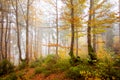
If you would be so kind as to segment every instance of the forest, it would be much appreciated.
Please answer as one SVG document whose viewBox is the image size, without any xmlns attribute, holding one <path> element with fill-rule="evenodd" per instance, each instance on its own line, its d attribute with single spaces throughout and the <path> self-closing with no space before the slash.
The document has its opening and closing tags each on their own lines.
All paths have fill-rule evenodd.
<svg viewBox="0 0 120 80">
<path fill-rule="evenodd" d="M 120 80 L 120 0 L 0 0 L 0 80 Z"/>
</svg>

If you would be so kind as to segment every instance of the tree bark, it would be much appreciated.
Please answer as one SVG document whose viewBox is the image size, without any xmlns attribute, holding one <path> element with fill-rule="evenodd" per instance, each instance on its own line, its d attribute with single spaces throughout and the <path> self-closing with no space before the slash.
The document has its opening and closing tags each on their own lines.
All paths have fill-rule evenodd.
<svg viewBox="0 0 120 80">
<path fill-rule="evenodd" d="M 97 47 L 96 40 L 96 36 L 95 32 L 93 32 L 93 49 L 96 54 L 96 45 Z M 95 0 L 93 0 L 92 5 L 93 3 L 93 22 L 95 22 L 95 11 L 94 4 L 95 6 L 94 1 Z M 93 31 L 96 31 L 95 30 L 95 24 L 93 27 Z"/>
<path fill-rule="evenodd" d="M 76 56 L 78 56 L 78 40 L 79 42 L 78 37 L 78 29 L 76 27 Z"/>
<path fill-rule="evenodd" d="M 56 27 L 57 35 L 56 33 L 57 38 L 56 45 L 56 56 L 58 56 L 58 40 L 59 36 L 58 25 L 58 1 L 56 0 Z"/>
<path fill-rule="evenodd" d="M 21 48 L 20 37 L 20 30 L 18 22 L 18 0 L 16 0 L 16 11 L 15 9 L 16 13 L 16 20 L 17 32 L 17 44 L 19 52 L 19 57 L 20 61 L 23 61 L 22 56 Z"/>
<path fill-rule="evenodd" d="M 1 3 L 1 10 L 2 8 L 1 17 L 1 51 L 2 59 L 4 59 L 3 46 L 3 34 L 4 22 L 4 14 L 3 7 L 3 3 Z"/>
<path fill-rule="evenodd" d="M 95 55 L 94 50 L 91 43 L 91 24 L 92 16 L 91 11 L 93 7 L 93 0 L 90 0 L 90 6 L 89 10 L 90 14 L 89 12 L 89 17 L 88 22 L 89 20 L 88 24 L 87 33 L 87 37 L 88 49 L 88 53 L 90 57 L 91 60 L 96 60 L 96 56 Z"/>
<path fill-rule="evenodd" d="M 120 21 L 119 23 L 119 44 L 120 42 Z M 120 19 L 120 0 L 119 1 L 119 21 Z"/>
<path fill-rule="evenodd" d="M 29 7 L 30 1 L 28 0 L 27 3 L 27 13 L 26 26 L 26 61 L 28 64 L 29 60 L 29 50 L 28 52 L 29 48 Z"/>
<path fill-rule="evenodd" d="M 8 14 L 6 14 L 6 25 L 5 38 L 5 59 L 7 59 L 7 48 L 8 40 L 7 42 L 8 30 Z"/>
<path fill-rule="evenodd" d="M 74 47 L 74 10 L 73 6 L 74 8 L 73 1 L 74 0 L 70 0 L 71 6 L 71 43 L 69 55 L 72 57 L 70 58 L 74 58 L 74 53 L 73 55 Z"/>
</svg>

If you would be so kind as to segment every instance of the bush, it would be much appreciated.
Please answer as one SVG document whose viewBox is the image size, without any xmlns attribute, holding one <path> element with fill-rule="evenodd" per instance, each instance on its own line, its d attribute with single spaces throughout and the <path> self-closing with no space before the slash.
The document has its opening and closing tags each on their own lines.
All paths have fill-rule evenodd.
<svg viewBox="0 0 120 80">
<path fill-rule="evenodd" d="M 60 72 L 66 70 L 70 67 L 69 60 L 68 59 L 64 59 L 56 58 L 55 55 L 49 55 L 45 58 L 44 59 L 43 63 L 39 66 L 35 68 L 35 74 L 43 73 L 46 77 L 47 76 L 52 73 L 55 73 Z"/>
<path fill-rule="evenodd" d="M 34 68 L 40 66 L 41 66 L 42 62 L 41 60 L 38 60 L 30 63 L 30 68 Z"/>
<path fill-rule="evenodd" d="M 0 76 L 6 74 L 7 74 L 14 71 L 14 67 L 13 64 L 12 64 L 7 60 L 2 60 L 0 63 Z"/>
<path fill-rule="evenodd" d="M 68 71 L 66 72 L 66 76 L 72 79 L 77 80 L 80 78 L 81 78 L 80 72 L 80 68 L 77 66 L 73 67 L 70 67 Z"/>
<path fill-rule="evenodd" d="M 38 74 L 43 73 L 45 77 L 46 76 L 47 76 L 52 73 L 52 70 L 49 70 L 43 67 L 36 67 L 35 70 L 35 74 Z"/>
<path fill-rule="evenodd" d="M 48 55 L 44 60 L 44 61 L 41 66 L 41 67 L 45 68 L 43 69 L 49 71 L 54 72 L 53 69 L 54 71 L 54 67 L 57 62 L 57 57 L 56 59 L 55 55 Z"/>
<path fill-rule="evenodd" d="M 55 64 L 57 60 L 57 57 L 56 56 L 52 54 L 53 55 L 49 55 L 45 58 L 44 59 L 44 63 L 50 65 L 48 64 L 52 65 L 50 64 Z"/>
<path fill-rule="evenodd" d="M 55 65 L 54 64 L 54 69 L 56 69 L 55 73 L 56 72 L 59 71 L 64 71 L 70 68 L 70 64 L 68 59 L 60 59 L 58 60 L 57 61 Z"/>
<path fill-rule="evenodd" d="M 17 80 L 17 77 L 15 73 L 11 73 L 5 80 Z"/>
<path fill-rule="evenodd" d="M 23 62 L 19 64 L 18 68 L 19 70 L 24 69 L 26 69 L 24 68 L 28 65 L 27 64 L 25 61 L 21 61 Z"/>
<path fill-rule="evenodd" d="M 40 67 L 36 67 L 35 70 L 35 74 L 39 74 L 43 72 L 44 69 Z"/>
</svg>

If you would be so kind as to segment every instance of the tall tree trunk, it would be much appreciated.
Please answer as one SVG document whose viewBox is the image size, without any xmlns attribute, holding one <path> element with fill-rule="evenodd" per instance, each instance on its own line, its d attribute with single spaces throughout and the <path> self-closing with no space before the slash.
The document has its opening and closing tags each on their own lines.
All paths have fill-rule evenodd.
<svg viewBox="0 0 120 80">
<path fill-rule="evenodd" d="M 119 44 L 120 42 L 120 21 L 119 23 Z M 120 0 L 119 1 L 119 21 L 120 19 Z"/>
<path fill-rule="evenodd" d="M 59 36 L 58 27 L 58 0 L 56 0 L 56 27 L 57 35 L 56 33 L 57 38 L 56 45 L 57 43 L 56 48 L 56 54 L 58 57 L 58 40 Z"/>
<path fill-rule="evenodd" d="M 1 10 L 2 8 L 1 17 L 1 51 L 2 59 L 4 59 L 3 46 L 3 34 L 4 22 L 4 14 L 3 7 L 3 3 L 1 3 Z"/>
<path fill-rule="evenodd" d="M 87 35 L 88 41 L 87 39 L 88 45 L 88 53 L 90 53 L 92 48 L 91 43 L 91 25 L 90 27 L 92 16 L 90 12 L 89 15 L 89 19 L 87 31 Z M 91 12 L 92 6 L 92 0 L 90 0 L 90 7 L 89 11 Z"/>
<path fill-rule="evenodd" d="M 11 21 L 10 19 L 9 27 L 8 38 L 9 41 L 8 52 L 9 59 L 8 57 L 9 62 L 11 59 Z"/>
<path fill-rule="evenodd" d="M 35 42 L 34 53 L 34 57 L 36 61 L 37 59 L 37 46 L 38 48 L 37 43 L 37 28 L 35 26 Z"/>
<path fill-rule="evenodd" d="M 8 14 L 6 14 L 6 27 L 5 31 L 6 29 L 5 34 L 5 59 L 7 59 L 7 46 L 8 42 L 7 38 L 8 30 Z"/>
<path fill-rule="evenodd" d="M 89 19 L 87 20 L 89 20 L 88 24 L 87 33 L 87 37 L 88 49 L 88 53 L 90 57 L 91 60 L 96 60 L 96 57 L 91 43 L 91 26 L 92 14 L 91 15 L 93 6 L 93 0 L 90 0 L 90 4 L 89 13 L 90 11 L 89 15 Z"/>
<path fill-rule="evenodd" d="M 95 24 L 93 27 L 93 32 L 94 30 L 93 35 L 93 49 L 96 54 L 96 44 L 97 46 L 96 42 L 96 38 L 95 29 Z M 93 3 L 93 10 L 92 8 L 93 12 L 93 22 L 95 22 L 95 8 L 94 7 L 95 3 L 94 5 L 94 0 L 93 1 L 92 5 Z"/>
<path fill-rule="evenodd" d="M 71 6 L 71 36 L 72 34 L 71 39 L 71 43 L 69 55 L 72 56 L 70 57 L 74 59 L 75 58 L 73 53 L 74 49 L 74 10 L 73 6 L 74 8 L 73 1 L 74 0 L 70 0 Z"/>
<path fill-rule="evenodd" d="M 30 5 L 29 1 L 30 2 L 29 0 L 27 2 L 27 13 L 26 26 L 26 61 L 28 64 L 29 60 L 29 50 L 28 52 L 29 48 L 29 3 Z"/>
<path fill-rule="evenodd" d="M 16 13 L 16 21 L 17 33 L 17 44 L 19 52 L 19 57 L 20 61 L 23 61 L 22 56 L 21 48 L 20 37 L 20 29 L 18 23 L 18 0 L 16 0 L 16 11 L 15 9 Z"/>
</svg>

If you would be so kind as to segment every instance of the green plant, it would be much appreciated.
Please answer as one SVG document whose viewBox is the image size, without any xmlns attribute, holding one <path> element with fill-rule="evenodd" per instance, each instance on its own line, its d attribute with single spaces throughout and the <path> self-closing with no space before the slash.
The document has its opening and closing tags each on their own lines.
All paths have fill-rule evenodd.
<svg viewBox="0 0 120 80">
<path fill-rule="evenodd" d="M 70 68 L 70 64 L 68 59 L 60 59 L 58 60 L 57 61 L 55 65 L 54 64 L 54 69 L 56 69 L 55 73 L 56 72 L 59 71 L 64 71 Z"/>
<path fill-rule="evenodd" d="M 26 74 L 22 71 L 21 71 L 17 74 L 18 76 L 21 80 L 24 80 L 24 74 Z"/>
<path fill-rule="evenodd" d="M 5 80 L 17 80 L 17 77 L 15 73 L 11 73 Z"/>
<path fill-rule="evenodd" d="M 40 66 L 41 66 L 42 62 L 41 60 L 36 60 L 38 61 L 34 61 L 30 63 L 30 68 L 34 68 Z"/>
<path fill-rule="evenodd" d="M 19 64 L 18 68 L 19 70 L 24 69 L 27 65 L 28 64 L 24 61 L 23 61 Z"/>
<path fill-rule="evenodd" d="M 36 67 L 35 70 L 35 74 L 39 74 L 43 72 L 44 69 L 40 67 Z"/>
<path fill-rule="evenodd" d="M 0 76 L 14 71 L 14 67 L 13 64 L 11 64 L 8 60 L 4 59 L 6 60 L 2 60 L 0 63 Z"/>
<path fill-rule="evenodd" d="M 77 66 L 73 67 L 70 67 L 66 73 L 66 76 L 72 79 L 77 80 L 80 78 L 81 78 L 80 71 L 79 67 Z"/>
<path fill-rule="evenodd" d="M 35 70 L 35 74 L 38 74 L 43 73 L 45 77 L 46 76 L 47 76 L 52 73 L 52 70 L 49 70 L 44 67 L 36 67 Z"/>
<path fill-rule="evenodd" d="M 44 63 L 50 65 L 48 64 L 52 65 L 50 64 L 55 64 L 57 60 L 57 57 L 55 55 L 51 54 L 52 55 L 48 55 L 45 59 L 44 57 Z"/>
</svg>

